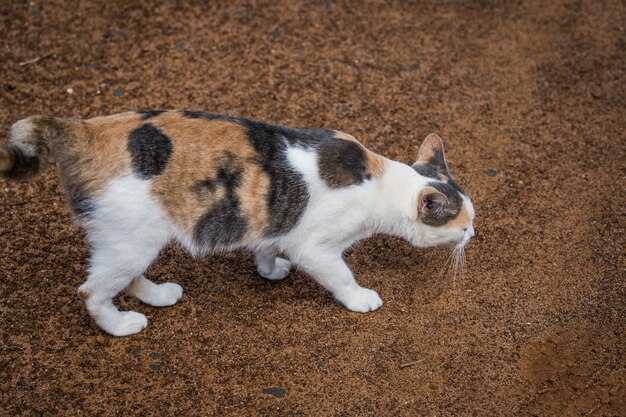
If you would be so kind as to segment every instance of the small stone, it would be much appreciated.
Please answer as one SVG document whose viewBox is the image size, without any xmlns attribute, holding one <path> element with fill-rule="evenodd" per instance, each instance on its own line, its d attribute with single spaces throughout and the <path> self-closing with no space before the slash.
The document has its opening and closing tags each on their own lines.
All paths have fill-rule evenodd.
<svg viewBox="0 0 626 417">
<path fill-rule="evenodd" d="M 186 45 L 184 41 L 183 43 L 182 41 L 177 44 L 177 48 L 180 50 L 184 50 L 186 49 Z"/>
<path fill-rule="evenodd" d="M 131 350 L 131 354 L 136 357 L 138 357 L 140 355 L 141 351 L 139 348 L 134 348 Z"/>
<path fill-rule="evenodd" d="M 74 92 L 73 88 L 70 87 L 66 89 L 66 93 L 68 94 L 72 94 Z"/>
<path fill-rule="evenodd" d="M 220 16 L 223 18 L 228 18 L 229 16 L 229 15 L 228 11 L 224 10 L 223 9 L 220 13 Z"/>
<path fill-rule="evenodd" d="M 271 32 L 271 36 L 274 38 L 281 36 L 282 32 L 282 30 L 280 29 L 276 29 Z"/>
<path fill-rule="evenodd" d="M 156 364 L 151 364 L 150 363 L 149 368 L 154 371 L 159 371 L 161 369 L 160 365 Z"/>
<path fill-rule="evenodd" d="M 119 97 L 123 95 L 124 93 L 125 92 L 121 89 L 114 89 L 113 91 L 113 95 L 117 97 Z"/>
<path fill-rule="evenodd" d="M 334 5 L 332 1 L 329 0 L 325 2 L 325 10 L 329 11 L 332 10 L 332 9 Z"/>
<path fill-rule="evenodd" d="M 40 10 L 34 10 L 31 12 L 32 16 L 36 17 L 40 17 L 42 13 L 41 12 Z"/>
<path fill-rule="evenodd" d="M 152 352 L 149 354 L 150 358 L 155 359 L 161 359 L 162 357 L 159 353 L 153 352 Z"/>
<path fill-rule="evenodd" d="M 450 147 L 450 143 L 447 140 L 443 139 L 442 141 L 444 148 L 444 149 L 448 149 Z"/>
<path fill-rule="evenodd" d="M 96 342 L 99 344 L 104 344 L 106 341 L 105 337 L 101 336 L 103 335 L 99 335 L 97 336 L 96 337 Z"/>
<path fill-rule="evenodd" d="M 221 287 L 217 287 L 214 289 L 215 293 L 219 294 L 223 292 L 223 288 Z"/>
<path fill-rule="evenodd" d="M 271 388 L 267 388 L 263 389 L 263 393 L 266 394 L 272 395 L 278 398 L 283 398 L 286 394 L 285 390 L 283 388 L 277 387 L 269 387 Z"/>
<path fill-rule="evenodd" d="M 122 30 L 116 30 L 115 34 L 121 37 L 126 37 L 128 33 L 126 32 L 128 31 Z"/>
<path fill-rule="evenodd" d="M 409 70 L 412 71 L 416 71 L 419 67 L 420 66 L 416 63 L 409 65 Z"/>
<path fill-rule="evenodd" d="M 349 107 L 345 106 L 347 107 L 343 107 L 342 112 L 345 114 L 349 113 L 350 110 Z"/>
<path fill-rule="evenodd" d="M 494 169 L 488 169 L 483 171 L 485 175 L 492 177 L 496 176 L 496 175 L 498 171 Z"/>
</svg>

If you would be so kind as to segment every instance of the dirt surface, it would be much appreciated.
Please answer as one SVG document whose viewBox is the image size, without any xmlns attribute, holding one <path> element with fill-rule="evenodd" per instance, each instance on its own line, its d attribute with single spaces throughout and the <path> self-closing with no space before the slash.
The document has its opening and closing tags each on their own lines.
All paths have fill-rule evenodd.
<svg viewBox="0 0 626 417">
<path fill-rule="evenodd" d="M 361 284 L 378 290 L 386 304 L 367 316 L 346 311 L 313 281 L 297 271 L 281 283 L 260 279 L 249 255 L 240 252 L 195 260 L 175 246 L 166 250 L 146 275 L 158 282 L 173 280 L 186 289 L 177 306 L 157 310 L 121 296 L 117 305 L 147 314 L 150 326 L 139 335 L 118 339 L 104 334 L 90 321 L 74 290 L 85 278 L 88 252 L 83 233 L 72 223 L 54 168 L 26 184 L 0 181 L 0 415 L 305 415 L 338 416 L 463 415 L 626 416 L 625 168 L 626 154 L 626 4 L 616 1 L 409 2 L 245 2 L 204 5 L 199 2 L 171 2 L 157 7 L 132 1 L 0 2 L 0 130 L 5 133 L 14 121 L 33 114 L 89 117 L 140 108 L 182 108 L 228 113 L 294 126 L 335 128 L 350 132 L 373 150 L 391 158 L 412 163 L 422 138 L 436 131 L 449 143 L 447 154 L 453 172 L 475 202 L 477 235 L 467 248 L 468 272 L 455 280 L 440 273 L 449 252 L 414 248 L 394 238 L 376 237 L 361 243 L 346 255 Z"/>
</svg>

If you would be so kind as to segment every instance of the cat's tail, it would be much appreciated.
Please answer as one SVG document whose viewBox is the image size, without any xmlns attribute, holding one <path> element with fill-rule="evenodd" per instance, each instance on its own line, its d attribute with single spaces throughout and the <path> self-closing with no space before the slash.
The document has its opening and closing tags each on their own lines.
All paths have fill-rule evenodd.
<svg viewBox="0 0 626 417">
<path fill-rule="evenodd" d="M 16 122 L 12 127 L 9 142 L 0 146 L 0 177 L 19 180 L 39 174 L 47 165 L 50 155 L 70 138 L 74 136 L 76 126 L 81 124 L 78 120 L 64 119 L 45 116 L 33 116 Z"/>
</svg>

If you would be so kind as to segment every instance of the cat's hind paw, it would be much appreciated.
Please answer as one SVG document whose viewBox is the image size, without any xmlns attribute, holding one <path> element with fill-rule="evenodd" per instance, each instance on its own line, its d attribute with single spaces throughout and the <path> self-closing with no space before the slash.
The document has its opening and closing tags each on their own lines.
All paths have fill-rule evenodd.
<svg viewBox="0 0 626 417">
<path fill-rule="evenodd" d="M 351 292 L 347 295 L 336 298 L 347 308 L 352 311 L 363 313 L 373 311 L 381 307 L 384 303 L 376 291 L 367 288 L 359 287 L 359 289 Z"/>
<path fill-rule="evenodd" d="M 183 292 L 183 288 L 179 285 L 175 283 L 163 283 L 158 285 L 157 289 L 154 294 L 153 297 L 148 304 L 158 307 L 170 306 L 175 304 L 182 296 Z"/>
<path fill-rule="evenodd" d="M 258 270 L 259 274 L 263 277 L 270 280 L 281 280 L 287 277 L 290 271 L 291 267 L 291 263 L 287 260 L 283 258 L 276 257 L 273 269 L 271 271 L 263 270 L 259 264 Z"/>
<path fill-rule="evenodd" d="M 156 284 L 148 280 L 144 277 L 140 276 L 133 281 L 126 290 L 126 293 L 139 299 L 146 304 L 157 307 L 161 307 L 170 306 L 174 304 L 182 297 L 183 289 L 180 285 L 173 283 L 168 283 Z"/>
</svg>

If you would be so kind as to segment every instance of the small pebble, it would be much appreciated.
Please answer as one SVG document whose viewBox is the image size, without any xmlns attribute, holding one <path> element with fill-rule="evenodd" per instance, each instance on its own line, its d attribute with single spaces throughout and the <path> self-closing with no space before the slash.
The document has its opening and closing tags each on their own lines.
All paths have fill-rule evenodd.
<svg viewBox="0 0 626 417">
<path fill-rule="evenodd" d="M 229 16 L 229 15 L 228 11 L 224 10 L 223 9 L 220 13 L 220 16 L 223 18 L 228 18 Z"/>
<path fill-rule="evenodd" d="M 344 114 L 350 113 L 348 112 L 350 111 L 349 107 L 345 106 L 347 107 L 343 107 L 342 111 L 343 111 Z"/>
<path fill-rule="evenodd" d="M 186 45 L 184 41 L 183 43 L 182 41 L 177 44 L 177 48 L 180 50 L 184 50 L 186 49 Z"/>
<path fill-rule="evenodd" d="M 150 363 L 149 368 L 154 371 L 159 371 L 161 369 L 160 365 L 156 364 L 151 364 Z"/>
<path fill-rule="evenodd" d="M 280 29 L 276 29 L 271 32 L 271 36 L 274 38 L 278 37 L 282 34 L 282 30 Z"/>
<path fill-rule="evenodd" d="M 114 89 L 113 91 L 113 95 L 117 97 L 119 97 L 123 95 L 124 93 L 125 92 L 121 89 Z"/>
<path fill-rule="evenodd" d="M 161 359 L 162 357 L 159 353 L 153 352 L 148 355 L 153 359 Z"/>
<path fill-rule="evenodd" d="M 409 65 L 409 70 L 414 71 L 416 71 L 419 67 L 419 65 L 415 63 L 416 64 L 413 64 Z"/>
<path fill-rule="evenodd" d="M 140 355 L 141 351 L 139 348 L 134 348 L 131 350 L 131 354 L 136 357 Z"/>
<path fill-rule="evenodd" d="M 223 293 L 223 291 L 222 287 L 217 287 L 214 289 L 215 293 L 220 294 L 222 291 Z"/>
<path fill-rule="evenodd" d="M 488 169 L 483 171 L 485 175 L 492 177 L 496 176 L 496 175 L 498 171 L 494 169 Z"/>
<path fill-rule="evenodd" d="M 36 17 L 40 17 L 42 13 L 41 12 L 40 10 L 34 10 L 31 12 L 32 16 Z"/>
<path fill-rule="evenodd" d="M 126 37 L 128 33 L 124 30 L 116 30 L 115 34 L 121 37 Z"/>
<path fill-rule="evenodd" d="M 325 9 L 328 11 L 332 10 L 332 9 L 334 5 L 332 1 L 329 0 L 325 2 Z"/>
<path fill-rule="evenodd" d="M 73 88 L 69 87 L 71 88 L 67 88 L 66 91 L 68 94 L 72 94 L 74 92 Z"/>
<path fill-rule="evenodd" d="M 263 389 L 263 393 L 266 394 L 272 395 L 278 398 L 283 398 L 286 394 L 285 390 L 283 388 L 277 387 L 269 387 L 271 388 L 267 388 Z"/>
</svg>

